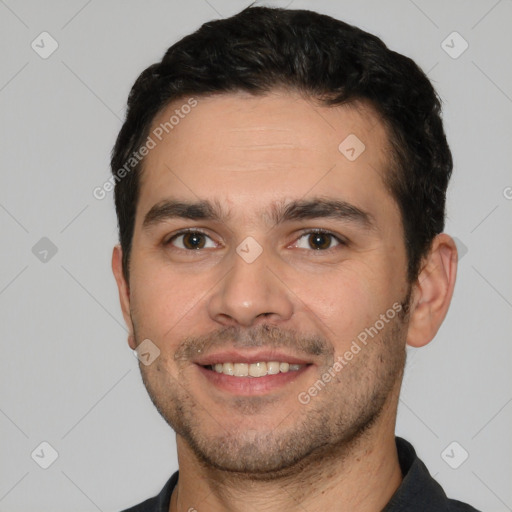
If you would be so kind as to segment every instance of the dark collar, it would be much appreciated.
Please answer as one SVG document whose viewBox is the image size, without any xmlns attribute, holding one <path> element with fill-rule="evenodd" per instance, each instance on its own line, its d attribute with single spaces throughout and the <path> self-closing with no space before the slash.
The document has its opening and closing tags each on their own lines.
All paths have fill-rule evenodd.
<svg viewBox="0 0 512 512">
<path fill-rule="evenodd" d="M 411 511 L 424 512 L 478 512 L 473 507 L 455 500 L 448 499 L 444 491 L 437 481 L 432 478 L 425 465 L 418 457 L 412 445 L 401 437 L 395 437 L 400 466 L 402 471 L 403 481 L 382 512 L 407 512 Z"/>
</svg>

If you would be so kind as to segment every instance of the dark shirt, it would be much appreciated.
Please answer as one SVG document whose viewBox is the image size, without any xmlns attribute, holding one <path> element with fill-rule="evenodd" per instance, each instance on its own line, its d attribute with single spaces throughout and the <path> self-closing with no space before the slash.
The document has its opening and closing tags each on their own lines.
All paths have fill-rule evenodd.
<svg viewBox="0 0 512 512">
<path fill-rule="evenodd" d="M 418 458 L 412 445 L 400 437 L 395 437 L 400 465 L 402 471 L 403 481 L 382 512 L 478 512 L 475 508 L 456 500 L 448 499 L 441 486 L 432 478 L 423 462 Z M 178 481 L 178 471 L 171 476 L 158 495 L 122 512 L 168 512 L 172 492 Z"/>
</svg>

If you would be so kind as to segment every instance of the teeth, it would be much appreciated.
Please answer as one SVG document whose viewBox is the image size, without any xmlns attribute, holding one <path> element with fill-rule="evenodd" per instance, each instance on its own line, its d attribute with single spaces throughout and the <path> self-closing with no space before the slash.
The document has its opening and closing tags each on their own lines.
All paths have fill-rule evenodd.
<svg viewBox="0 0 512 512">
<path fill-rule="evenodd" d="M 260 377 L 266 375 L 267 375 L 267 365 L 264 361 L 259 363 L 254 363 L 249 365 L 249 375 L 253 377 Z"/>
<path fill-rule="evenodd" d="M 280 373 L 286 373 L 290 371 L 297 371 L 306 365 L 296 364 L 290 364 L 286 362 L 269 361 L 271 362 L 243 363 L 218 363 L 209 367 L 216 372 L 238 377 L 261 377 L 267 375 L 274 375 Z"/>
<path fill-rule="evenodd" d="M 267 374 L 271 375 L 278 374 L 280 371 L 280 364 L 277 362 L 268 362 L 267 365 Z"/>
<path fill-rule="evenodd" d="M 249 372 L 249 365 L 245 363 L 235 363 L 234 366 L 234 376 L 239 377 L 244 377 L 248 376 Z"/>
<path fill-rule="evenodd" d="M 223 363 L 225 364 L 220 364 L 221 369 L 219 370 L 223 373 L 229 375 L 234 375 L 234 365 L 231 363 Z"/>
</svg>

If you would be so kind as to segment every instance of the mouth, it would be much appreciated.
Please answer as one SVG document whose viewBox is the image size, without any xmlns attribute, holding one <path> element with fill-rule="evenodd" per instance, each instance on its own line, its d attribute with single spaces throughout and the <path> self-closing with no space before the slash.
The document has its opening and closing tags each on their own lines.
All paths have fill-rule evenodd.
<svg viewBox="0 0 512 512">
<path fill-rule="evenodd" d="M 195 363 L 201 374 L 206 378 L 209 385 L 232 394 L 248 396 L 266 394 L 276 391 L 296 381 L 313 366 L 313 363 L 291 356 L 273 353 L 243 354 L 231 352 L 209 356 Z"/>
</svg>

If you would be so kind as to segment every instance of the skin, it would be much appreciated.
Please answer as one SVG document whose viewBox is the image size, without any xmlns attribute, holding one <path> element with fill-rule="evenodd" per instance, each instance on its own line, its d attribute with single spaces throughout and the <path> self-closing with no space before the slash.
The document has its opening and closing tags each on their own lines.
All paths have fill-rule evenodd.
<svg viewBox="0 0 512 512">
<path fill-rule="evenodd" d="M 448 310 L 456 278 L 457 252 L 453 240 L 446 234 L 437 235 L 414 283 L 406 281 L 407 263 L 400 212 L 383 181 L 389 154 L 386 130 L 372 108 L 361 104 L 325 108 L 288 91 L 277 90 L 258 98 L 240 92 L 198 99 L 198 104 L 145 158 L 132 247 L 129 284 L 123 279 L 121 246 L 114 247 L 112 263 L 132 349 L 148 338 L 160 349 L 160 355 L 149 366 L 139 364 L 144 382 L 156 407 L 176 432 L 180 473 L 169 511 L 229 511 L 303 510 L 378 511 L 385 506 L 402 481 L 394 438 L 396 412 L 405 359 L 405 344 L 420 347 L 432 341 Z M 193 358 L 233 348 L 249 355 L 265 349 L 296 356 L 309 363 L 309 367 L 281 387 L 246 396 L 211 385 Z M 274 202 L 313 198 L 342 199 L 370 214 L 375 221 L 372 230 L 344 219 L 320 218 L 288 221 L 274 226 L 269 213 Z M 168 199 L 218 201 L 230 217 L 214 220 L 168 219 L 144 229 L 143 218 L 156 203 Z M 311 387 L 350 347 L 353 340 L 395 304 L 404 304 L 410 299 L 410 315 L 395 315 L 321 390 L 306 405 L 297 396 Z M 170 239 L 182 228 L 197 228 L 205 233 L 203 249 L 186 249 L 184 237 Z M 352 162 L 337 147 L 351 133 L 365 143 L 365 150 Z M 263 250 L 252 263 L 247 263 L 235 250 L 250 235 Z M 307 230 L 322 228 L 348 242 L 344 245 L 329 237 L 320 239 L 329 249 L 312 248 Z M 156 116 L 154 127 L 167 120 L 185 101 L 177 101 Z"/>
</svg>

